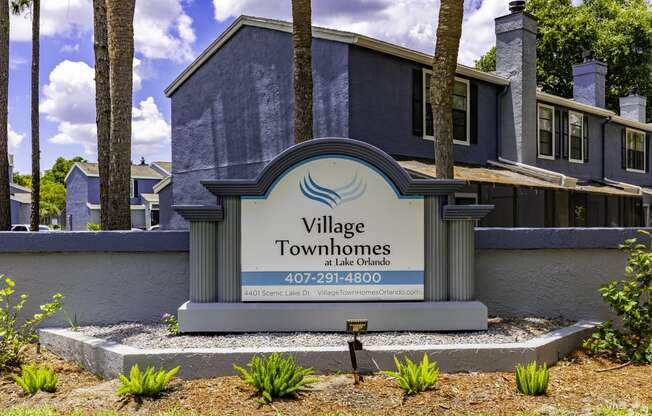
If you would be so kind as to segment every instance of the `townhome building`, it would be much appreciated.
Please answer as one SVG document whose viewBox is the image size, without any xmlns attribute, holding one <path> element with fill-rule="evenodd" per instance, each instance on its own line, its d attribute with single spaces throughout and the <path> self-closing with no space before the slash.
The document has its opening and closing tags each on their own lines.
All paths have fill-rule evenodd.
<svg viewBox="0 0 652 416">
<path fill-rule="evenodd" d="M 66 208 L 66 226 L 68 230 L 78 231 L 87 229 L 89 224 L 100 224 L 100 198 L 99 169 L 97 163 L 77 162 L 72 166 L 65 179 L 67 189 Z M 153 191 L 156 185 L 171 174 L 171 166 L 170 162 L 155 161 L 148 165 L 143 161 L 139 164 L 131 164 L 130 201 L 132 227 L 147 230 L 159 224 L 159 196 Z"/>
<path fill-rule="evenodd" d="M 9 179 L 10 201 L 11 221 L 12 225 L 21 224 L 30 224 L 31 206 L 31 189 L 19 185 L 13 182 L 13 155 L 9 155 Z"/>
<path fill-rule="evenodd" d="M 649 208 L 652 191 L 649 144 L 652 125 L 645 123 L 646 98 L 633 93 L 621 98 L 619 114 L 605 108 L 605 84 L 606 66 L 587 53 L 584 61 L 573 65 L 574 93 L 572 98 L 558 97 L 538 90 L 536 76 L 536 18 L 524 10 L 521 2 L 514 2 L 509 13 L 496 19 L 496 72 L 488 73 L 458 64 L 453 99 L 455 177 L 466 182 L 465 190 L 456 195 L 457 203 L 494 204 L 497 208 L 480 223 L 490 227 L 534 227 L 641 226 L 651 224 Z M 219 203 L 201 184 L 201 179 L 254 178 L 269 161 L 294 143 L 293 130 L 292 50 L 292 23 L 242 15 L 170 84 L 165 93 L 171 99 L 173 172 L 160 193 L 166 197 L 161 228 L 184 228 L 188 226 L 171 208 L 172 204 Z M 430 101 L 430 68 L 432 56 L 355 33 L 314 27 L 312 48 L 314 137 L 347 137 L 367 142 L 389 153 L 416 177 L 434 177 L 436 160 Z"/>
</svg>

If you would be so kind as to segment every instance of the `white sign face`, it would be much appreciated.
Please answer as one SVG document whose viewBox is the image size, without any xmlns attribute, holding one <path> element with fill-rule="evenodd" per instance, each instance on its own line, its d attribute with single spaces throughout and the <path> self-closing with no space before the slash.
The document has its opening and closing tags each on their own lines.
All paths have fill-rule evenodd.
<svg viewBox="0 0 652 416">
<path fill-rule="evenodd" d="M 374 167 L 356 158 L 333 155 L 316 157 L 295 165 L 279 177 L 264 197 L 242 197 L 241 227 L 242 237 L 242 301 L 300 301 L 423 300 L 424 240 L 424 204 L 421 196 L 401 196 L 392 182 Z"/>
</svg>

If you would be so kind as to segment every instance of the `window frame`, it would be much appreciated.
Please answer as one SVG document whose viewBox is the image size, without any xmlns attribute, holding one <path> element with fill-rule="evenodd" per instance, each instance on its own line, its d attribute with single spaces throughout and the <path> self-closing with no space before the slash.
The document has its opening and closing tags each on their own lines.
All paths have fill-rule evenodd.
<svg viewBox="0 0 652 416">
<path fill-rule="evenodd" d="M 556 142 L 555 111 L 555 107 L 551 105 L 540 103 L 538 103 L 537 112 L 537 154 L 539 159 L 555 160 Z M 552 148 L 552 155 L 547 155 L 541 154 L 540 130 L 540 111 L 542 107 L 551 110 L 552 114 L 552 130 L 551 134 Z"/>
<path fill-rule="evenodd" d="M 135 187 L 134 178 L 130 178 L 130 197 L 131 199 L 135 198 Z"/>
<path fill-rule="evenodd" d="M 625 133 L 625 163 L 626 171 L 636 173 L 646 173 L 647 164 L 646 133 L 643 131 L 627 127 L 626 126 Z M 629 164 L 628 137 L 627 137 L 629 132 L 637 133 L 643 135 L 643 162 L 644 162 L 642 170 L 632 168 L 628 168 Z"/>
<path fill-rule="evenodd" d="M 584 113 L 570 110 L 568 112 L 568 161 L 571 163 L 584 164 L 585 151 L 584 146 Z M 580 136 L 581 150 L 581 154 L 580 159 L 576 159 L 572 158 L 572 141 L 571 116 L 573 114 L 580 116 L 580 124 L 581 132 Z"/>
<path fill-rule="evenodd" d="M 453 144 L 466 146 L 470 146 L 470 122 L 471 124 L 470 115 L 470 80 L 463 78 L 455 77 L 455 82 L 460 81 L 466 85 L 466 141 L 453 140 Z M 434 141 L 434 135 L 427 135 L 426 122 L 426 108 L 427 103 L 426 94 L 426 81 L 427 75 L 432 76 L 432 71 L 423 67 L 422 72 L 422 124 L 423 134 L 422 138 L 425 140 Z"/>
</svg>

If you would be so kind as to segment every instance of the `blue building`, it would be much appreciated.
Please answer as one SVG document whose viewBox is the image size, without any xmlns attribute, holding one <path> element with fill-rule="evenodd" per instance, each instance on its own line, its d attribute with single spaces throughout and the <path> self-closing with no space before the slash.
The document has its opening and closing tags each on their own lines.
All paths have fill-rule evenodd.
<svg viewBox="0 0 652 416">
<path fill-rule="evenodd" d="M 100 198 L 99 171 L 97 163 L 77 162 L 72 166 L 65 179 L 67 189 L 66 212 L 66 226 L 68 230 L 86 230 L 88 224 L 100 224 Z M 159 197 L 153 188 L 162 180 L 170 175 L 171 169 L 171 162 L 154 162 L 149 165 L 143 163 L 131 166 L 131 200 L 131 217 L 132 227 L 148 230 L 159 223 Z"/>
<path fill-rule="evenodd" d="M 13 156 L 9 154 L 9 179 L 11 220 L 12 225 L 21 224 L 30 224 L 31 206 L 31 189 L 26 188 L 13 182 Z"/>
<path fill-rule="evenodd" d="M 536 18 L 517 8 L 496 20 L 497 70 L 489 74 L 458 64 L 453 100 L 455 176 L 468 182 L 465 190 L 457 195 L 459 203 L 472 202 L 496 204 L 496 210 L 481 223 L 486 226 L 566 227 L 571 226 L 638 226 L 650 224 L 649 202 L 652 195 L 649 142 L 652 125 L 645 123 L 645 98 L 634 94 L 621 98 L 619 115 L 605 108 L 605 65 L 589 57 L 574 66 L 574 98 L 564 98 L 540 92 L 536 82 Z M 173 174 L 160 193 L 164 211 L 174 203 L 216 203 L 215 198 L 199 184 L 202 179 L 253 178 L 274 156 L 293 144 L 292 23 L 242 15 L 166 88 L 172 107 L 172 152 Z M 347 137 L 371 143 L 393 156 L 416 176 L 433 177 L 436 164 L 429 98 L 431 56 L 355 33 L 313 27 L 314 137 Z M 173 212 L 161 213 L 163 228 L 184 228 L 187 224 Z"/>
</svg>

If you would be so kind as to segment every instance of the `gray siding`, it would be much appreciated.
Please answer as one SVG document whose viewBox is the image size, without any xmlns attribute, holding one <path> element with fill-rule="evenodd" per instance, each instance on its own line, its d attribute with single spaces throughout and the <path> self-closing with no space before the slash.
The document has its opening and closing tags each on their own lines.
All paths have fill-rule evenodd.
<svg viewBox="0 0 652 416">
<path fill-rule="evenodd" d="M 86 230 L 87 224 L 90 220 L 89 214 L 89 210 L 87 206 L 88 196 L 88 178 L 76 166 L 70 174 L 66 183 L 67 188 L 66 205 L 66 212 L 68 216 L 67 222 L 69 230 Z"/>
<path fill-rule="evenodd" d="M 605 166 L 605 175 L 610 179 L 648 187 L 652 186 L 652 176 L 650 172 L 642 173 L 628 171 L 622 168 L 621 159 L 621 137 L 622 131 L 625 127 L 615 123 L 609 123 L 606 127 L 605 153 L 607 156 Z M 647 153 L 647 167 L 652 161 L 650 152 Z M 651 139 L 648 132 L 648 141 Z"/>
<path fill-rule="evenodd" d="M 583 180 L 602 180 L 602 132 L 601 123 L 605 118 L 585 113 L 583 117 L 588 117 L 588 129 L 589 133 L 588 140 L 588 161 L 581 163 L 575 163 L 563 158 L 559 158 L 552 160 L 536 158 L 536 165 L 542 168 L 552 170 L 558 172 Z M 619 162 L 620 151 L 618 154 L 608 154 L 609 158 L 617 157 Z M 555 108 L 563 108 L 556 105 Z M 534 140 L 538 140 L 536 134 Z M 618 144 L 621 140 L 618 136 Z"/>
<path fill-rule="evenodd" d="M 175 184 L 173 188 L 174 203 L 215 203 L 215 198 L 198 183 L 203 179 L 255 177 L 266 163 L 293 143 L 292 42 L 290 33 L 251 27 L 243 27 L 172 95 L 172 157 Z M 348 136 L 348 62 L 347 45 L 315 38 L 313 45 L 313 65 L 315 136 Z"/>
<path fill-rule="evenodd" d="M 649 172 L 645 173 L 632 172 L 622 168 L 621 161 L 621 136 L 624 126 L 611 122 L 606 125 L 604 141 L 604 160 L 603 156 L 603 145 L 602 126 L 607 118 L 591 114 L 584 113 L 584 117 L 588 117 L 589 145 L 589 152 L 588 161 L 581 163 L 570 162 L 567 158 L 559 157 L 554 160 L 537 158 L 536 166 L 558 172 L 586 181 L 601 181 L 605 178 L 641 186 L 652 186 L 652 176 Z M 647 161 L 648 167 L 652 160 L 648 152 Z M 565 108 L 556 105 L 555 108 Z"/>
<path fill-rule="evenodd" d="M 421 69 L 425 67 L 414 62 L 355 46 L 349 46 L 350 99 L 350 108 L 349 121 L 351 138 L 368 142 L 395 156 L 415 158 L 434 158 L 434 142 L 413 134 L 412 119 L 412 73 L 414 69 Z M 455 161 L 484 165 L 488 159 L 495 160 L 497 152 L 496 143 L 496 98 L 499 87 L 481 81 L 471 80 L 478 86 L 478 143 L 469 146 L 455 145 Z"/>
</svg>

